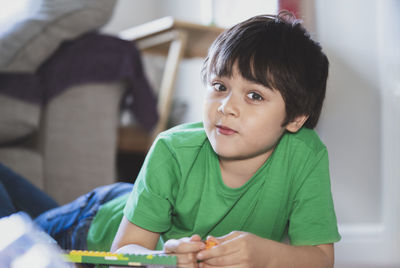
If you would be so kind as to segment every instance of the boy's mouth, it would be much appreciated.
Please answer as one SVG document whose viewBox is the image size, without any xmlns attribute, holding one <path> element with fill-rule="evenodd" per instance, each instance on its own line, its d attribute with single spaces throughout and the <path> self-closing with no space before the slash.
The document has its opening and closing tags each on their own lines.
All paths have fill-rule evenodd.
<svg viewBox="0 0 400 268">
<path fill-rule="evenodd" d="M 236 133 L 237 133 L 237 131 L 225 126 L 221 125 L 216 125 L 217 131 L 219 134 L 226 135 L 232 135 Z"/>
</svg>

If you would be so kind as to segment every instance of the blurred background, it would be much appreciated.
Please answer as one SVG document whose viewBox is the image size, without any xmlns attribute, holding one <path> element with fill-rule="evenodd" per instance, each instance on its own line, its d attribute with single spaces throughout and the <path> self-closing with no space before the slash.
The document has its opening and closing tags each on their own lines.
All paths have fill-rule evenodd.
<svg viewBox="0 0 400 268">
<path fill-rule="evenodd" d="M 101 33 L 117 36 L 129 29 L 168 16 L 180 21 L 218 28 L 229 27 L 251 16 L 265 13 L 274 14 L 281 9 L 288 9 L 302 20 L 314 39 L 320 42 L 330 61 L 330 71 L 326 101 L 317 131 L 327 146 L 330 155 L 332 188 L 342 241 L 336 245 L 336 267 L 343 268 L 360 267 L 400 267 L 400 164 L 400 51 L 400 0 L 337 0 L 333 1 L 303 0 L 207 0 L 198 1 L 188 0 L 117 0 L 108 21 L 99 29 Z M 204 90 L 200 77 L 202 57 L 179 60 L 167 127 L 182 123 L 202 120 L 202 101 Z M 118 132 L 115 147 L 115 178 L 130 180 L 135 177 L 145 154 L 124 150 L 118 142 Z M 156 94 L 161 85 L 165 68 L 165 56 L 143 53 L 143 61 L 146 75 Z M 25 0 L 10 2 L 0 12 L 0 23 L 4 25 L 12 22 L 18 12 L 28 12 L 32 6 L 24 5 Z M 135 123 L 135 115 L 123 109 L 118 115 L 118 123 L 121 128 Z"/>
</svg>

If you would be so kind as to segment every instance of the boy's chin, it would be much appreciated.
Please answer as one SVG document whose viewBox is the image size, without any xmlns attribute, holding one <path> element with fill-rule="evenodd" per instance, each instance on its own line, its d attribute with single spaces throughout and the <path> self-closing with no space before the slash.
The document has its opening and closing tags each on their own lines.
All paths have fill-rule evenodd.
<svg viewBox="0 0 400 268">
<path fill-rule="evenodd" d="M 229 152 L 219 152 L 221 153 L 216 152 L 218 156 L 219 159 L 225 161 L 236 161 L 245 160 L 253 157 L 249 156 L 248 156 L 244 154 L 241 154 Z"/>
<path fill-rule="evenodd" d="M 239 161 L 255 159 L 259 159 L 263 158 L 267 159 L 272 153 L 274 151 L 274 147 L 263 150 L 251 152 L 252 151 L 245 152 L 241 151 L 241 152 L 237 151 L 225 150 L 214 150 L 218 156 L 220 160 L 227 161 Z"/>
</svg>

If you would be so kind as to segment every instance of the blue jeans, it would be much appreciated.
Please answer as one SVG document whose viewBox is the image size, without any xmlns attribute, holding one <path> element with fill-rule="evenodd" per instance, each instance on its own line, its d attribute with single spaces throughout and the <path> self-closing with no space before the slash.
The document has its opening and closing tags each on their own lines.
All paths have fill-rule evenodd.
<svg viewBox="0 0 400 268">
<path fill-rule="evenodd" d="M 99 187 L 88 193 L 65 205 L 60 206 L 51 198 L 42 191 L 33 185 L 25 179 L 0 163 L 0 218 L 20 211 L 24 211 L 32 217 L 37 224 L 41 228 L 56 240 L 63 249 L 79 249 L 83 250 L 87 249 L 86 238 L 91 223 L 98 210 L 104 203 L 122 195 L 130 193 L 134 184 L 126 183 L 117 183 Z"/>
<path fill-rule="evenodd" d="M 88 193 L 78 198 L 72 202 L 46 212 L 37 217 L 35 221 L 43 230 L 55 239 L 61 248 L 66 249 L 74 249 L 87 250 L 87 244 L 86 239 L 91 224 L 98 210 L 104 203 L 122 195 L 132 192 L 133 184 L 129 183 L 116 183 L 109 185 L 99 187 Z"/>
<path fill-rule="evenodd" d="M 19 211 L 23 211 L 30 215 L 33 218 L 46 211 L 53 208 L 58 207 L 58 203 L 24 178 L 7 167 L 0 163 L 0 218 L 10 215 Z"/>
</svg>

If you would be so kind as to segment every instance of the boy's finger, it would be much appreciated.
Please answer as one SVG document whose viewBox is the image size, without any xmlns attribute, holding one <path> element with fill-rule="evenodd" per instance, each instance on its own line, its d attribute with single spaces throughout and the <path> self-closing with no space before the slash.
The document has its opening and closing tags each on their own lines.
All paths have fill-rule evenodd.
<svg viewBox="0 0 400 268">
<path fill-rule="evenodd" d="M 234 254 L 240 251 L 240 248 L 236 247 L 234 243 L 221 243 L 223 244 L 219 244 L 216 246 L 199 252 L 196 257 L 199 260 L 205 260 L 213 258 L 225 256 Z"/>
<path fill-rule="evenodd" d="M 197 252 L 205 248 L 205 244 L 201 241 L 197 242 L 182 242 L 178 240 L 168 240 L 164 246 L 164 249 L 165 253 L 186 253 Z"/>
<path fill-rule="evenodd" d="M 212 241 L 218 243 L 219 242 L 218 238 L 217 238 L 213 236 L 209 235 L 209 237 L 208 235 L 206 240 L 208 241 Z"/>
<path fill-rule="evenodd" d="M 201 250 L 205 249 L 205 244 L 201 241 L 197 241 L 199 242 L 181 243 L 183 244 L 179 245 L 178 250 L 177 252 L 182 253 L 186 253 L 197 252 Z"/>
<path fill-rule="evenodd" d="M 218 243 L 221 243 L 226 241 L 231 240 L 243 234 L 243 232 L 237 231 L 233 231 L 228 234 L 217 238 L 216 238 Z"/>
<path fill-rule="evenodd" d="M 187 253 L 183 254 L 172 254 L 172 255 L 177 257 L 178 259 L 178 266 L 180 267 L 184 265 L 191 264 L 196 264 L 197 262 L 197 261 L 196 257 L 194 253 Z"/>
<path fill-rule="evenodd" d="M 167 241 L 164 245 L 164 249 L 165 253 L 174 253 L 178 247 L 180 243 L 180 241 L 175 239 L 171 239 Z"/>
<path fill-rule="evenodd" d="M 175 252 L 179 249 L 178 248 L 181 244 L 188 243 L 190 242 L 190 238 L 186 237 L 179 239 L 171 239 L 167 241 L 164 245 L 164 250 L 168 252 L 165 253 L 170 253 Z"/>
<path fill-rule="evenodd" d="M 234 267 L 240 264 L 240 255 L 238 254 L 229 254 L 231 255 L 226 255 L 214 257 L 213 258 L 205 259 L 202 263 L 207 267 L 221 266 Z"/>
<path fill-rule="evenodd" d="M 190 241 L 193 241 L 191 242 L 196 241 L 197 241 L 197 242 L 202 240 L 200 236 L 196 234 L 195 234 L 190 237 Z"/>
</svg>

